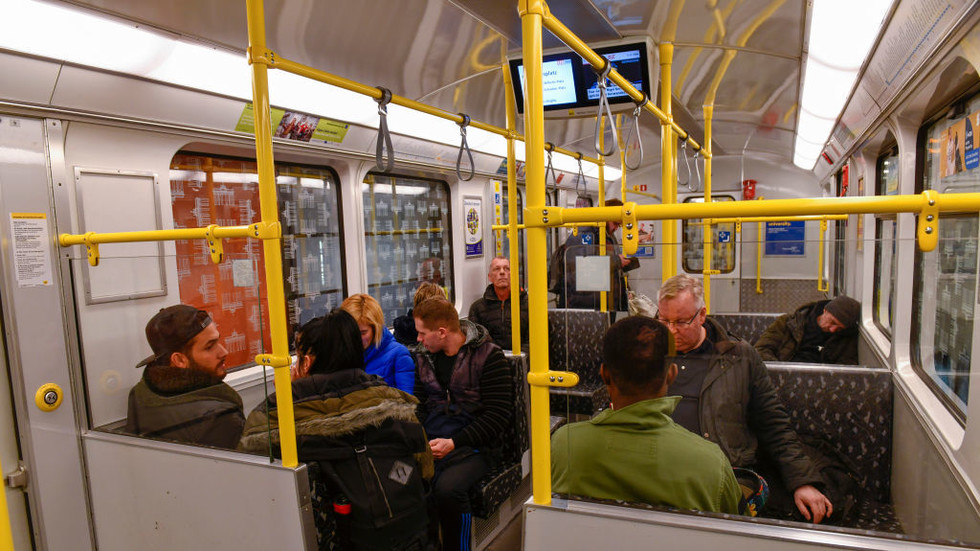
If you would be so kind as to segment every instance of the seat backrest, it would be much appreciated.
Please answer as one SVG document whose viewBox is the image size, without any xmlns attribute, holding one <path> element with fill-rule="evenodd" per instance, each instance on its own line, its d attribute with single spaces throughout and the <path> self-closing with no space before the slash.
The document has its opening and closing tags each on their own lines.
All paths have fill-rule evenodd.
<svg viewBox="0 0 980 551">
<path fill-rule="evenodd" d="M 768 363 L 768 369 L 773 383 L 790 416 L 794 428 L 804 441 L 814 438 L 825 440 L 847 462 L 852 464 L 860 479 L 858 483 L 878 501 L 888 503 L 890 496 L 894 385 L 891 373 L 886 369 L 818 364 L 790 364 Z"/>
<path fill-rule="evenodd" d="M 602 386 L 597 369 L 602 361 L 602 340 L 610 325 L 609 313 L 590 310 L 574 309 L 549 309 L 548 314 L 549 340 L 549 361 L 552 369 L 572 371 L 580 376 L 580 385 L 589 387 Z"/>
<path fill-rule="evenodd" d="M 717 321 L 730 333 L 735 335 L 753 345 L 767 328 L 783 314 L 777 313 L 721 313 L 719 314 L 711 314 L 711 318 Z"/>
<path fill-rule="evenodd" d="M 521 463 L 525 450 L 529 449 L 529 435 L 528 412 L 527 369 L 526 354 L 520 354 L 516 355 L 506 354 L 508 361 L 514 386 L 514 421 L 511 426 L 512 428 L 507 434 L 503 435 L 502 456 L 503 461 L 508 464 Z"/>
</svg>

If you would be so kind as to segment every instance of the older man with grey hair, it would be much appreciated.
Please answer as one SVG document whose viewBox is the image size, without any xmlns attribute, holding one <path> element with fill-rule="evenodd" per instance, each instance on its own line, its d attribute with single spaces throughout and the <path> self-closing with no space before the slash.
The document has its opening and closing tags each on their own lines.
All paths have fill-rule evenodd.
<svg viewBox="0 0 980 551">
<path fill-rule="evenodd" d="M 824 481 L 811 459 L 807 456 L 770 379 L 764 363 L 751 345 L 731 335 L 716 321 L 707 317 L 701 281 L 682 273 L 665 281 L 659 291 L 657 319 L 670 329 L 675 341 L 678 374 L 668 390 L 669 394 L 683 397 L 672 415 L 677 423 L 719 445 L 733 466 L 751 469 L 761 474 L 769 481 L 771 493 L 764 515 L 787 518 L 794 514 L 793 503 L 803 519 L 819 523 L 834 513 L 832 503 L 817 487 L 824 487 Z"/>
</svg>

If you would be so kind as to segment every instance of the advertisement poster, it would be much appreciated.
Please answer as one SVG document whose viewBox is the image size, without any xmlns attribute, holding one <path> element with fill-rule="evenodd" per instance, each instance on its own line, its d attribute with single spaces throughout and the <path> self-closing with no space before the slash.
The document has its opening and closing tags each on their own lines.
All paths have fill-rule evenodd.
<svg viewBox="0 0 980 551">
<path fill-rule="evenodd" d="M 271 108 L 271 120 L 274 137 L 312 143 L 342 143 L 349 128 L 349 124 L 302 113 L 293 112 L 275 108 Z M 254 134 L 254 113 L 252 103 L 247 103 L 234 130 Z"/>
<path fill-rule="evenodd" d="M 766 222 L 765 255 L 770 256 L 803 256 L 805 252 L 805 221 L 788 221 L 784 222 Z"/>
<path fill-rule="evenodd" d="M 654 241 L 655 237 L 655 222 L 651 221 L 639 221 L 639 240 L 637 253 L 633 256 L 647 258 L 655 258 L 655 253 Z"/>
<path fill-rule="evenodd" d="M 940 134 L 940 176 L 944 178 L 953 176 L 963 171 L 977 168 L 980 164 L 980 151 L 974 138 L 974 130 L 980 122 L 980 113 L 972 113 L 967 117 L 959 120 Z"/>
<path fill-rule="evenodd" d="M 483 255 L 482 224 L 482 199 L 478 197 L 464 197 L 463 202 L 463 207 L 465 223 L 465 241 L 466 257 L 477 257 Z"/>
</svg>

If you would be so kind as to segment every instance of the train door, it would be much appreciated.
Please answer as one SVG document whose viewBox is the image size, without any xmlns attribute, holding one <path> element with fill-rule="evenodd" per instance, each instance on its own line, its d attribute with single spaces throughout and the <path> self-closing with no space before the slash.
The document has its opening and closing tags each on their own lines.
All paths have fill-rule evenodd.
<svg viewBox="0 0 980 551">
<path fill-rule="evenodd" d="M 72 385 L 69 336 L 75 333 L 63 291 L 64 276 L 60 268 L 52 185 L 64 185 L 61 122 L 0 115 L 0 227 L 0 278 L 5 364 L 9 370 L 10 393 L 3 389 L 0 404 L 4 475 L 18 467 L 10 450 L 18 447 L 26 470 L 26 486 L 20 499 L 8 498 L 16 530 L 23 530 L 27 514 L 19 504 L 27 499 L 35 549 L 89 549 L 93 548 L 77 414 L 82 408 Z M 11 396 L 15 414 L 10 415 L 6 397 Z M 11 430 L 15 418 L 17 431 Z"/>
<path fill-rule="evenodd" d="M 26 482 L 26 470 L 22 465 L 17 437 L 18 433 L 15 420 L 7 356 L 4 344 L 4 339 L 0 338 L 0 362 L 7 377 L 0 377 L 0 466 L 4 481 L 5 504 L 9 515 L 11 542 L 5 541 L 0 531 L 0 546 L 12 542 L 14 549 L 33 549 L 25 492 Z M 6 329 L 0 314 L 0 326 L 6 334 Z M 0 313 L 3 308 L 2 297 L 0 297 Z"/>
<path fill-rule="evenodd" d="M 710 306 L 711 313 L 740 311 L 740 285 L 739 244 L 735 224 L 730 222 L 712 224 L 710 232 L 711 269 Z M 681 220 L 681 235 L 682 239 L 681 258 L 678 273 L 687 273 L 697 277 L 703 275 L 704 265 L 704 242 L 703 223 L 701 219 Z M 703 195 L 678 196 L 678 202 L 703 202 Z M 712 196 L 712 201 L 734 201 L 735 197 L 728 195 Z"/>
</svg>

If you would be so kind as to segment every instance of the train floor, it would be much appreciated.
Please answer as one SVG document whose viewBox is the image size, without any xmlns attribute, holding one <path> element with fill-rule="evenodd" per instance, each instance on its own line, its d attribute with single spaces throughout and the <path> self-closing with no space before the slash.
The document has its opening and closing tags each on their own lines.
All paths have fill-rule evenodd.
<svg viewBox="0 0 980 551">
<path fill-rule="evenodd" d="M 490 543 L 485 549 L 485 551 L 518 551 L 522 549 L 523 518 L 523 514 L 517 514 L 510 522 Z"/>
</svg>

